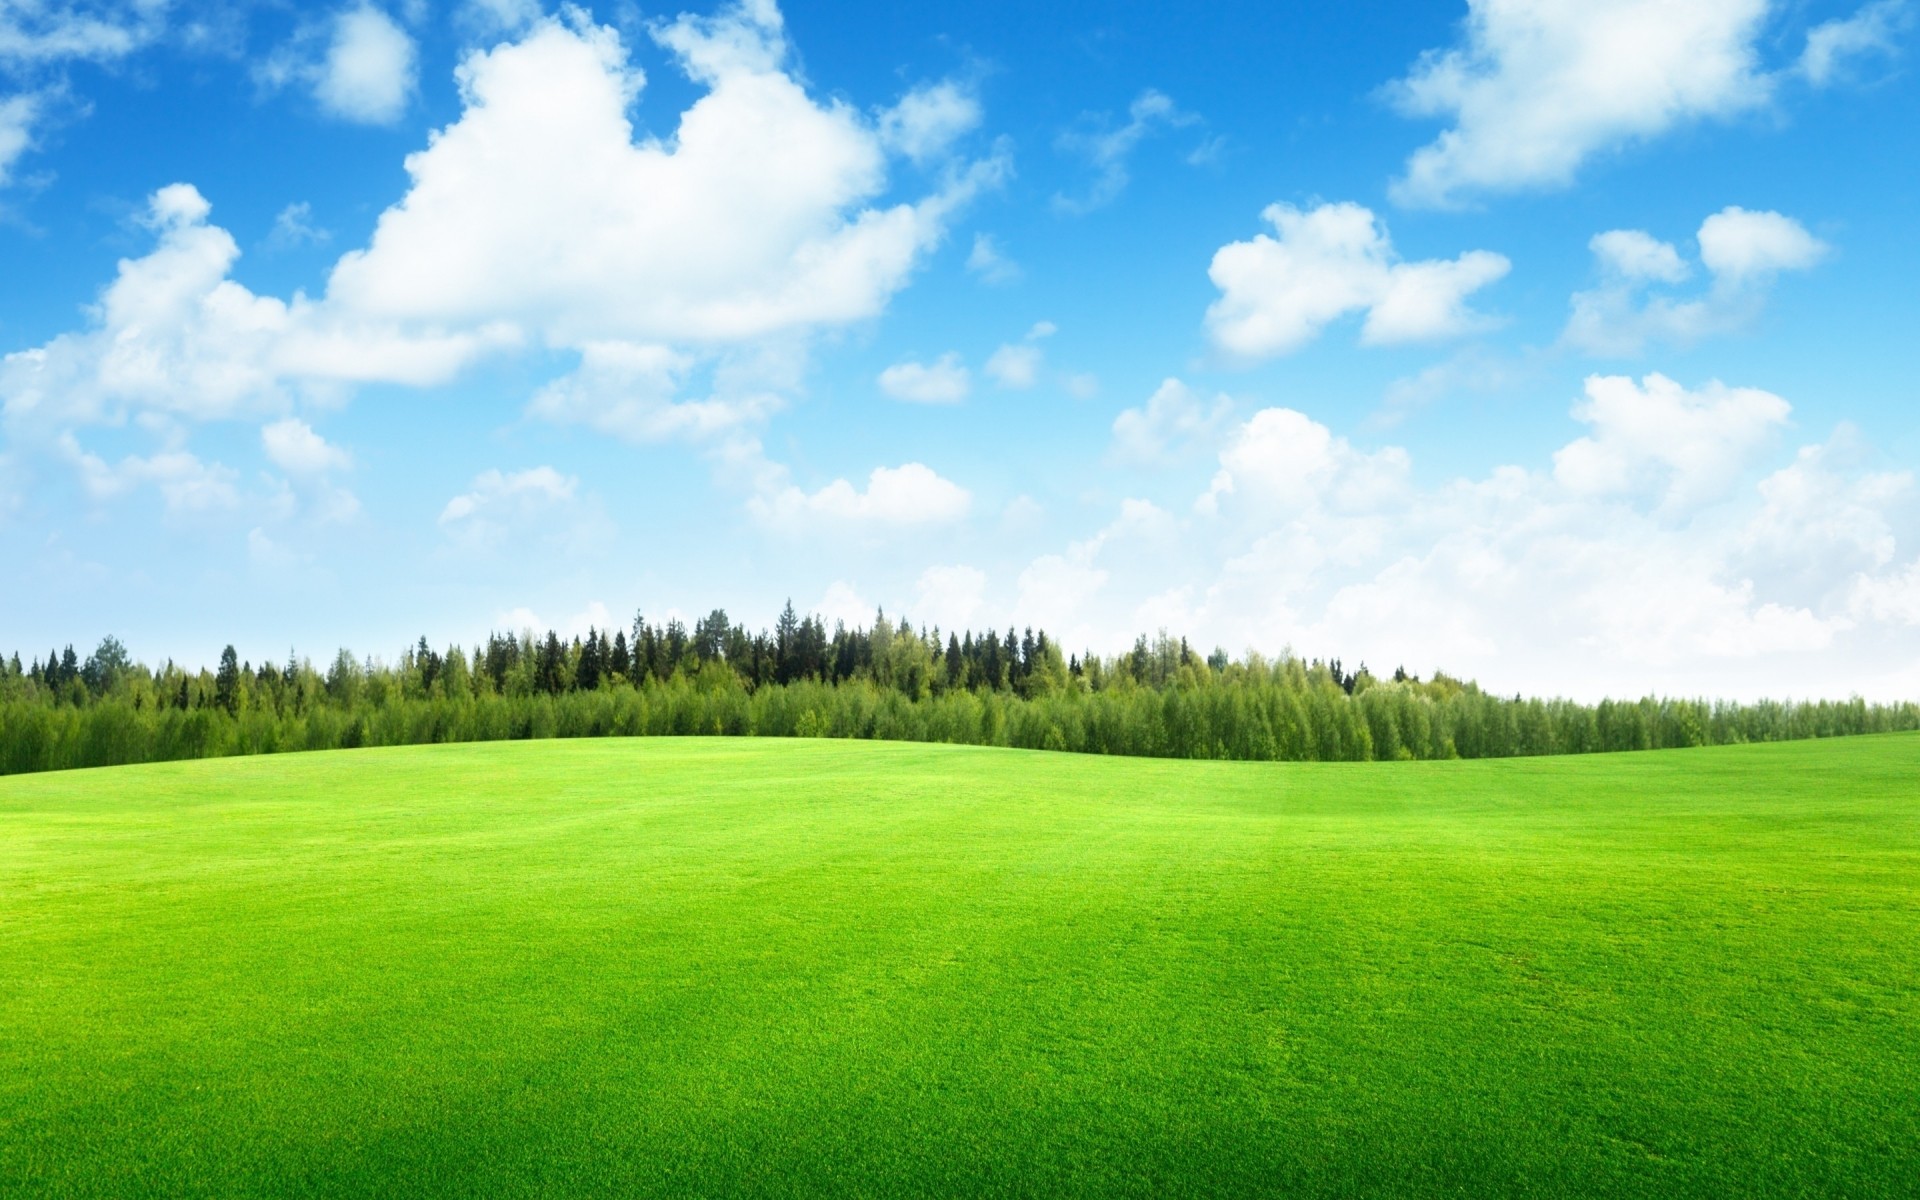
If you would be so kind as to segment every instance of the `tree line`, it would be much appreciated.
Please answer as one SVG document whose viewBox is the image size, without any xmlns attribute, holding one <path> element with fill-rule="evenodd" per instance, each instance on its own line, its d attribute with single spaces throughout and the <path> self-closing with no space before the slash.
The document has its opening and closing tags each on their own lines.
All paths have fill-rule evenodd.
<svg viewBox="0 0 1920 1200">
<path fill-rule="evenodd" d="M 688 627 L 677 619 L 570 637 L 494 633 L 476 646 L 433 649 L 423 637 L 391 663 L 339 651 L 323 670 L 292 653 L 284 664 L 243 662 L 229 645 L 213 670 L 142 666 L 111 636 L 82 660 L 71 647 L 23 662 L 17 653 L 0 662 L 0 774 L 276 751 L 555 737 L 675 735 L 736 735 L 871 738 L 1182 758 L 1312 761 L 1474 758 L 1700 746 L 1920 729 L 1920 705 L 1838 701 L 1737 703 L 1652 697 L 1590 704 L 1493 694 L 1442 673 L 1423 680 L 1398 668 L 1388 677 L 1330 660 L 1200 653 L 1163 632 L 1119 655 L 1067 654 L 1042 631 L 939 632 L 879 614 L 871 626 L 855 628 L 796 613 L 789 602 L 771 630 L 750 631 L 718 609 Z"/>
</svg>

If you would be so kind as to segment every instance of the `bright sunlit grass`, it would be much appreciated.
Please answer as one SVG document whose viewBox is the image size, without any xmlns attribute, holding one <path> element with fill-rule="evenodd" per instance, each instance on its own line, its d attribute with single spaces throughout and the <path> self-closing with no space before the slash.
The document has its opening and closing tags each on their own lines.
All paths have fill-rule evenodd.
<svg viewBox="0 0 1920 1200">
<path fill-rule="evenodd" d="M 1172 762 L 880 743 L 715 739 L 503 743 L 207 761 L 0 779 L 0 1195 L 921 1194 L 1891 1195 L 1912 1190 L 1920 1148 L 1920 737 L 1895 736 L 1711 750 L 1466 763 L 1323 766 Z"/>
</svg>

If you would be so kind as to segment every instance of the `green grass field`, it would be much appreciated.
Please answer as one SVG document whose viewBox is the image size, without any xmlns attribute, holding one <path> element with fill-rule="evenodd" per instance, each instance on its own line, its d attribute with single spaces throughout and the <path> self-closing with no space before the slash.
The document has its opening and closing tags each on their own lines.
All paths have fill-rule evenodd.
<svg viewBox="0 0 1920 1200">
<path fill-rule="evenodd" d="M 1897 736 L 1710 750 L 1471 763 L 1298 765 L 1167 762 L 884 743 L 707 739 L 497 743 L 207 761 L 0 779 L 0 1195 L 704 1194 L 1876 1196 L 1920 1194 L 1920 736 Z"/>
</svg>

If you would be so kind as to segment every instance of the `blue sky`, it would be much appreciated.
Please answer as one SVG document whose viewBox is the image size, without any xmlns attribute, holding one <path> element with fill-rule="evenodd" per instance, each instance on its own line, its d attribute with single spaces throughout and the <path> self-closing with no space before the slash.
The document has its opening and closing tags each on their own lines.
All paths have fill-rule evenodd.
<svg viewBox="0 0 1920 1200">
<path fill-rule="evenodd" d="M 228 640 L 253 659 L 477 639 L 488 630 L 728 611 L 759 626 L 786 600 L 852 622 L 884 608 L 941 627 L 1035 625 L 1108 653 L 1161 626 L 1200 643 L 1470 674 L 1505 692 L 1909 696 L 1920 693 L 1920 428 L 1916 421 L 1920 4 L 1728 0 L 1280 6 L 743 4 L 695 10 L 483 0 L 343 5 L 0 0 L 0 642 L 28 653 L 117 633 L 143 658 L 209 662 Z"/>
</svg>

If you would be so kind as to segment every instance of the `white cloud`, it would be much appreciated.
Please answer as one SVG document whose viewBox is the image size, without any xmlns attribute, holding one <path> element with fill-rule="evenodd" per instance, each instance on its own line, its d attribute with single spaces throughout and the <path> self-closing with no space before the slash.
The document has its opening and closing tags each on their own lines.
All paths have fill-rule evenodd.
<svg viewBox="0 0 1920 1200">
<path fill-rule="evenodd" d="M 808 610 L 818 615 L 827 626 L 842 624 L 850 628 L 867 628 L 873 621 L 877 611 L 876 606 L 864 599 L 852 585 L 844 581 L 837 581 L 830 585 L 822 598 Z"/>
<path fill-rule="evenodd" d="M 91 311 L 90 328 L 0 358 L 0 409 L 9 421 L 112 422 L 141 409 L 197 419 L 216 419 L 284 410 L 292 393 L 349 383 L 384 381 L 423 386 L 446 381 L 475 356 L 511 339 L 497 327 L 468 332 L 407 334 L 396 326 L 354 321 L 298 295 L 290 302 L 257 295 L 228 277 L 240 250 L 229 232 L 208 223 L 210 204 L 189 184 L 161 187 L 150 199 L 147 223 L 156 236 L 156 247 L 143 258 L 122 260 L 116 277 Z"/>
<path fill-rule="evenodd" d="M 1110 457 L 1117 462 L 1136 465 L 1153 465 L 1177 460 L 1192 452 L 1205 450 L 1222 431 L 1232 412 L 1232 400 L 1221 394 L 1209 404 L 1179 379 L 1169 378 L 1163 381 L 1143 407 L 1124 410 L 1113 422 Z"/>
<path fill-rule="evenodd" d="M 1198 123 L 1198 117 L 1180 110 L 1168 96 L 1154 89 L 1146 89 L 1130 104 L 1126 123 L 1117 127 L 1105 126 L 1090 131 L 1080 130 L 1063 133 L 1058 140 L 1058 148 L 1085 158 L 1095 171 L 1095 179 L 1084 196 L 1072 197 L 1057 193 L 1052 200 L 1055 211 L 1080 216 L 1113 202 L 1130 182 L 1129 161 L 1134 150 L 1147 136 L 1164 129 L 1185 127 Z"/>
<path fill-rule="evenodd" d="M 1729 388 L 1715 380 L 1692 392 L 1663 375 L 1651 374 L 1638 384 L 1624 376 L 1591 376 L 1585 383 L 1585 399 L 1573 407 L 1573 416 L 1592 427 L 1591 433 L 1565 446 L 1554 455 L 1554 478 L 1566 489 L 1581 496 L 1635 493 L 1658 497 L 1662 508 L 1691 506 L 1726 494 L 1727 486 L 1786 421 L 1791 408 L 1782 398 L 1757 389 Z"/>
<path fill-rule="evenodd" d="M 463 24 L 485 36 L 516 33 L 537 21 L 545 13 L 539 0 L 460 0 L 457 10 L 457 17 Z"/>
<path fill-rule="evenodd" d="M 50 109 L 67 96 L 62 69 L 70 62 L 111 62 L 126 58 L 163 33 L 168 5 L 164 0 L 135 0 L 131 3 L 85 6 L 36 0 L 0 0 L 0 70 L 13 77 L 23 89 L 12 95 L 0 95 L 0 189 L 11 185 L 15 165 L 34 147 L 36 129 L 48 119 Z"/>
<path fill-rule="evenodd" d="M 286 472 L 296 475 L 318 475 L 351 468 L 352 458 L 347 452 L 329 443 L 305 422 L 295 417 L 288 417 L 263 427 L 261 432 L 263 445 L 269 460 Z"/>
<path fill-rule="evenodd" d="M 1037 558 L 1022 571 L 1017 580 L 1017 596 L 1014 611 L 1019 621 L 1047 630 L 1052 637 L 1067 644 L 1081 644 L 1087 641 L 1088 609 L 1111 577 L 1108 571 L 1093 564 L 1088 554 L 1071 552 L 1065 555 L 1047 555 Z"/>
<path fill-rule="evenodd" d="M 1705 219 L 1697 235 L 1703 264 L 1716 276 L 1738 285 L 1766 279 L 1782 271 L 1808 269 L 1823 259 L 1829 249 L 1796 221 L 1776 212 L 1747 210 L 1733 205 Z"/>
<path fill-rule="evenodd" d="M 890 150 L 903 154 L 917 164 L 925 164 L 948 155 L 955 141 L 979 125 L 982 115 L 978 100 L 969 89 L 950 81 L 915 88 L 879 116 L 878 131 L 882 143 Z"/>
<path fill-rule="evenodd" d="M 971 391 L 971 376 L 956 353 L 948 352 L 932 363 L 905 361 L 886 368 L 878 375 L 877 383 L 883 392 L 895 399 L 911 403 L 935 405 L 956 404 L 965 400 Z"/>
<path fill-rule="evenodd" d="M 1815 87 L 1823 87 L 1844 77 L 1855 60 L 1871 56 L 1891 56 L 1898 51 L 1898 36 L 1914 25 L 1914 7 L 1910 0 L 1874 0 L 1849 17 L 1827 21 L 1809 30 L 1804 51 L 1797 65 L 1798 72 Z"/>
<path fill-rule="evenodd" d="M 152 485 L 159 491 L 169 512 L 180 513 L 230 509 L 238 507 L 237 473 L 223 465 L 206 463 L 191 453 L 181 449 L 166 449 L 147 457 L 128 456 L 113 465 L 82 449 L 72 434 L 63 434 L 58 440 L 59 450 L 77 470 L 84 488 L 96 502 L 113 499 L 143 485 Z"/>
<path fill-rule="evenodd" d="M 331 240 L 331 232 L 314 224 L 311 203 L 302 201 L 288 204 L 276 216 L 275 221 L 266 241 L 270 248 L 284 250 L 310 245 L 319 246 Z"/>
<path fill-rule="evenodd" d="M 914 603 L 911 612 L 915 619 L 948 631 L 968 629 L 985 608 L 986 574 L 975 568 L 963 565 L 931 566 L 923 571 L 916 584 Z"/>
<path fill-rule="evenodd" d="M 966 263 L 966 269 L 988 284 L 998 285 L 1016 282 L 1022 275 L 1021 267 L 1007 257 L 993 236 L 985 233 L 976 233 Z"/>
<path fill-rule="evenodd" d="M 1022 343 L 1012 343 L 1000 345 L 984 365 L 984 372 L 1002 388 L 1013 390 L 1029 389 L 1036 385 L 1045 354 L 1038 344 L 1058 331 L 1053 322 L 1042 320 L 1030 328 Z"/>
<path fill-rule="evenodd" d="M 1772 94 L 1772 79 L 1760 66 L 1756 45 L 1769 9 L 1768 0 L 1551 0 L 1471 0 L 1460 46 L 1428 53 L 1387 93 L 1404 115 L 1445 119 L 1451 126 L 1411 157 L 1391 193 L 1402 204 L 1449 206 L 1476 194 L 1567 185 L 1589 158 L 1698 120 L 1724 118 L 1765 105 Z"/>
<path fill-rule="evenodd" d="M 51 65 L 71 60 L 103 62 L 124 58 L 150 42 L 163 31 L 168 4 L 165 0 L 134 0 L 130 3 L 102 5 L 77 5 L 30 0 L 15 0 L 0 8 L 0 63 L 20 68 Z"/>
<path fill-rule="evenodd" d="M 1858 619 L 1891 625 L 1920 626 L 1920 559 L 1916 559 L 1902 571 L 1882 576 L 1874 576 L 1863 573 L 1854 578 L 1848 599 L 1848 611 Z"/>
<path fill-rule="evenodd" d="M 877 316 L 944 233 L 951 213 L 1007 172 L 1004 148 L 983 161 L 943 163 L 929 193 L 888 202 L 890 153 L 929 153 L 956 124 L 959 91 L 919 88 L 892 115 L 886 137 L 874 119 L 835 99 L 814 100 L 788 68 L 783 21 L 771 2 L 754 0 L 647 28 L 701 91 L 669 140 L 637 136 L 627 116 L 645 81 L 613 29 L 593 24 L 579 9 L 534 22 L 518 40 L 468 54 L 458 71 L 464 110 L 407 160 L 410 189 L 382 214 L 370 243 L 339 259 L 320 298 L 259 296 L 230 278 L 239 248 L 190 184 L 165 187 L 152 198 L 153 251 L 123 263 L 84 327 L 0 363 L 0 402 L 9 425 L 57 429 L 154 412 L 195 420 L 278 417 L 302 400 L 339 403 L 356 383 L 444 384 L 482 355 L 520 348 L 578 353 L 578 368 L 535 393 L 531 414 L 644 441 L 673 437 L 707 441 L 717 463 L 764 463 L 751 432 L 804 380 L 810 338 L 820 330 Z M 347 70 L 378 33 L 359 7 L 340 26 L 342 80 L 374 76 Z M 296 44 L 263 79 L 308 83 L 317 45 Z M 309 236 L 305 209 L 284 213 L 282 242 Z"/>
<path fill-rule="evenodd" d="M 1393 446 L 1368 454 L 1302 413 L 1281 407 L 1259 410 L 1236 432 L 1219 455 L 1220 467 L 1207 491 L 1196 504 L 1196 511 L 1210 515 L 1220 512 L 1228 496 L 1264 515 L 1324 507 L 1346 512 L 1374 511 L 1390 504 L 1405 493 L 1411 462 L 1405 451 Z"/>
<path fill-rule="evenodd" d="M 1001 387 L 1016 390 L 1029 389 L 1036 385 L 1044 354 L 1040 347 L 1030 344 L 1007 344 L 999 347 L 984 365 L 984 372 Z"/>
<path fill-rule="evenodd" d="M 449 500 L 440 514 L 439 522 L 443 527 L 461 528 L 546 509 L 573 501 L 578 484 L 578 477 L 564 476 L 550 466 L 540 466 L 508 474 L 493 468 L 475 477 L 469 490 Z"/>
<path fill-rule="evenodd" d="M 1706 288 L 1689 296 L 1657 289 L 1686 281 L 1693 269 L 1674 246 L 1639 230 L 1612 230 L 1595 236 L 1589 243 L 1601 272 L 1598 286 L 1572 296 L 1570 317 L 1561 341 L 1591 354 L 1609 356 L 1636 355 L 1651 343 L 1689 343 L 1708 336 L 1735 331 L 1752 321 L 1764 306 L 1767 290 L 1779 273 L 1809 269 L 1829 254 L 1829 248 L 1793 219 L 1778 213 L 1730 206 L 1704 220 L 1697 233 L 1700 261 L 1711 278 Z"/>
<path fill-rule="evenodd" d="M 584 637 L 591 629 L 605 633 L 618 629 L 619 625 L 604 602 L 595 600 L 579 611 L 553 624 L 542 619 L 535 610 L 523 605 L 498 613 L 494 619 L 493 629 L 510 634 L 528 633 L 537 638 L 551 631 L 564 638 Z"/>
<path fill-rule="evenodd" d="M 509 472 L 493 468 L 475 476 L 467 490 L 450 498 L 439 513 L 438 524 L 447 541 L 444 550 L 454 560 L 499 571 L 507 582 L 523 581 L 525 561 L 599 562 L 620 534 L 595 496 L 582 492 L 579 479 L 546 465 Z"/>
<path fill-rule="evenodd" d="M 0 187 L 6 187 L 11 181 L 12 167 L 32 145 L 33 127 L 39 118 L 42 101 L 38 94 L 26 93 L 0 99 Z"/>
<path fill-rule="evenodd" d="M 1673 246 L 1639 230 L 1612 230 L 1594 236 L 1588 245 L 1605 271 L 1625 279 L 1677 283 L 1683 281 L 1691 271 Z"/>
<path fill-rule="evenodd" d="M 920 463 L 914 462 L 895 468 L 874 468 L 863 491 L 842 478 L 810 494 L 792 485 L 753 498 L 749 507 L 768 525 L 798 533 L 821 526 L 849 525 L 875 531 L 952 523 L 964 517 L 971 507 L 971 493 Z"/>
<path fill-rule="evenodd" d="M 418 48 L 411 35 L 380 6 L 361 0 L 322 19 L 307 19 L 297 28 L 290 40 L 256 63 L 252 71 L 256 83 L 266 90 L 297 88 L 310 92 L 321 113 L 359 124 L 392 125 L 403 116 L 417 88 Z"/>
<path fill-rule="evenodd" d="M 1017 598 L 1010 619 L 1044 629 L 1063 645 L 1090 646 L 1104 639 L 1113 644 L 1109 630 L 1104 630 L 1099 609 L 1117 570 L 1144 568 L 1163 575 L 1175 547 L 1173 540 L 1181 531 L 1172 516 L 1145 499 L 1130 498 L 1122 501 L 1118 515 L 1091 537 L 1068 546 L 1064 554 L 1046 554 L 1033 559 L 1016 580 Z M 1147 543 L 1131 552 L 1102 559 L 1110 546 L 1127 543 Z"/>
<path fill-rule="evenodd" d="M 751 388 L 697 399 L 677 399 L 696 364 L 692 356 L 667 346 L 608 342 L 584 346 L 579 369 L 540 388 L 529 407 L 530 414 L 560 423 L 580 423 L 639 444 L 678 438 L 705 442 L 736 429 L 760 423 L 785 405 L 776 391 Z"/>
<path fill-rule="evenodd" d="M 1451 260 L 1400 262 L 1385 231 L 1371 211 L 1354 203 L 1337 203 L 1304 211 L 1287 204 L 1270 205 L 1262 214 L 1279 236 L 1262 233 L 1249 241 L 1231 243 L 1216 252 L 1208 273 L 1222 295 L 1208 310 L 1207 323 L 1215 344 L 1236 355 L 1253 358 L 1293 352 L 1317 337 L 1327 324 L 1345 315 L 1365 311 L 1362 342 L 1380 344 L 1450 337 L 1486 327 L 1489 320 L 1466 307 L 1468 295 L 1508 274 L 1507 258 L 1489 251 L 1471 251 Z"/>
<path fill-rule="evenodd" d="M 349 310 L 383 318 L 461 323 L 508 318 L 562 346 L 607 341 L 714 345 L 865 319 L 878 313 L 943 230 L 946 214 L 999 175 L 997 161 L 954 173 L 937 193 L 913 204 L 867 207 L 885 185 L 885 149 L 876 133 L 844 105 L 815 103 L 780 66 L 787 54 L 778 15 L 768 4 L 729 7 L 713 20 L 685 18 L 654 31 L 687 73 L 710 89 L 684 114 L 673 142 L 636 141 L 627 113 L 644 82 L 612 29 L 546 21 L 517 43 L 470 55 L 459 71 L 466 111 L 407 163 L 413 185 L 405 198 L 382 215 L 370 247 L 345 255 L 332 275 L 328 297 Z"/>
<path fill-rule="evenodd" d="M 328 48 L 314 83 L 314 95 L 324 110 L 343 119 L 370 124 L 390 124 L 401 117 L 415 88 L 417 49 L 410 35 L 380 9 L 366 3 L 336 15 Z"/>
<path fill-rule="evenodd" d="M 1911 623 L 1920 575 L 1920 499 L 1911 474 L 1873 468 L 1874 448 L 1842 435 L 1777 463 L 1773 443 L 1785 425 L 1785 402 L 1764 392 L 1709 384 L 1687 388 L 1652 378 L 1597 386 L 1574 407 L 1588 428 L 1554 462 L 1501 466 L 1476 476 L 1418 484 L 1404 452 L 1358 448 L 1308 415 L 1275 408 L 1252 415 L 1223 446 L 1219 479 L 1184 519 L 1142 511 L 1032 563 L 1022 599 L 1047 613 L 1048 632 L 1111 653 L 1163 625 L 1195 644 L 1336 656 L 1386 672 L 1401 663 L 1423 675 L 1440 667 L 1504 693 L 1599 695 L 1912 695 L 1920 653 L 1920 626 Z M 1121 537 L 1149 539 L 1150 551 L 1121 546 Z"/>
</svg>

